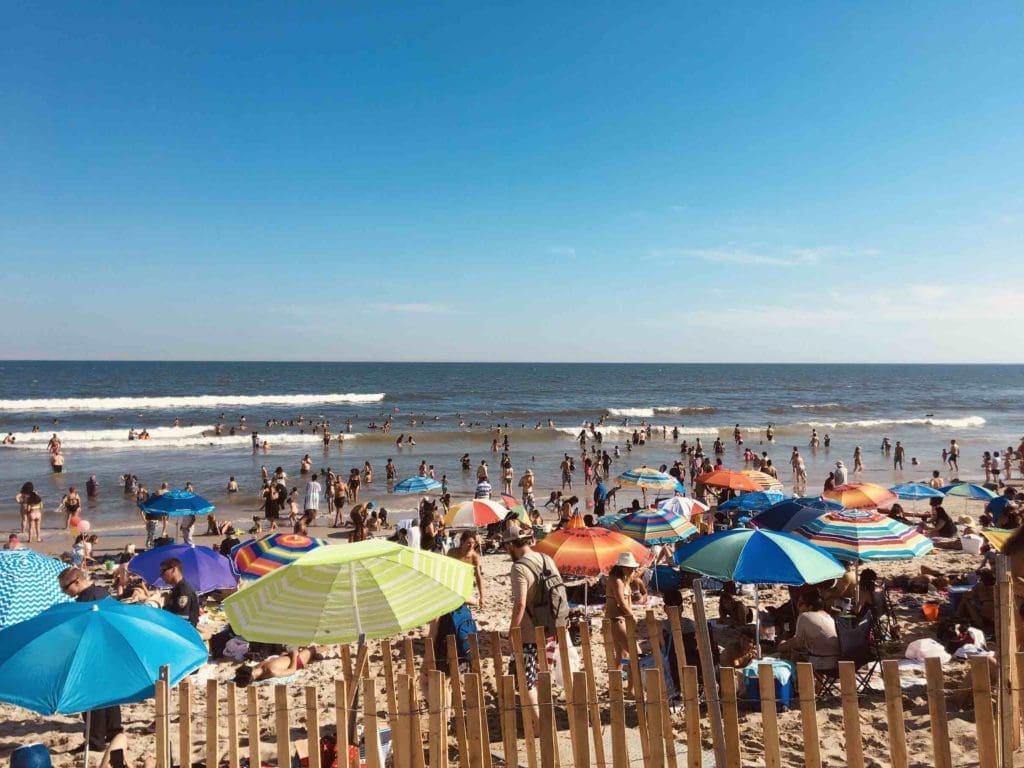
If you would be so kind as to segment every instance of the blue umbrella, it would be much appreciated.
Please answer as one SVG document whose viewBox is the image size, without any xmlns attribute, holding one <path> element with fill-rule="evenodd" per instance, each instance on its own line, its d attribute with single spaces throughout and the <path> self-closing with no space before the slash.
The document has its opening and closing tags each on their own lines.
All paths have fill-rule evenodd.
<svg viewBox="0 0 1024 768">
<path fill-rule="evenodd" d="M 140 576 L 149 584 L 165 588 L 169 586 L 160 577 L 160 565 L 165 559 L 176 558 L 181 561 L 184 578 L 193 586 L 197 593 L 202 594 L 219 589 L 232 589 L 237 587 L 238 579 L 233 570 L 230 560 L 209 547 L 180 544 L 172 544 L 149 550 L 134 557 L 128 564 L 128 570 Z"/>
<path fill-rule="evenodd" d="M 758 528 L 784 532 L 791 532 L 826 513 L 843 509 L 842 505 L 837 502 L 827 499 L 815 497 L 800 497 L 779 502 L 766 510 L 756 515 L 753 522 Z"/>
<path fill-rule="evenodd" d="M 905 483 L 891 487 L 890 490 L 895 493 L 901 500 L 914 501 L 935 498 L 941 498 L 945 496 L 944 492 L 921 483 Z"/>
<path fill-rule="evenodd" d="M 595 521 L 596 525 L 607 528 L 612 528 L 616 521 L 624 517 L 628 513 L 611 513 L 598 517 Z"/>
<path fill-rule="evenodd" d="M 972 500 L 978 500 L 989 501 L 997 498 L 997 494 L 986 487 L 971 483 L 961 482 L 948 485 L 941 488 L 942 492 L 949 496 L 954 496 Z"/>
<path fill-rule="evenodd" d="M 139 508 L 144 512 L 154 515 L 163 515 L 173 517 L 184 517 L 190 515 L 205 515 L 214 511 L 215 506 L 204 498 L 190 491 L 178 490 L 171 490 L 162 494 L 150 496 L 147 501 L 139 503 Z"/>
<path fill-rule="evenodd" d="M 34 618 L 0 631 L 0 700 L 43 714 L 72 714 L 124 703 L 139 702 L 154 695 L 154 684 L 162 665 L 170 666 L 170 686 L 175 684 L 208 660 L 208 651 L 199 634 L 187 621 L 166 611 L 143 605 L 120 603 L 110 597 L 98 602 L 72 603 L 53 606 Z"/>
<path fill-rule="evenodd" d="M 717 506 L 720 511 L 761 512 L 780 502 L 785 501 L 788 497 L 784 494 L 772 491 L 757 491 L 744 493 Z"/>
<path fill-rule="evenodd" d="M 394 486 L 394 492 L 400 494 L 409 494 L 422 493 L 442 488 L 442 484 L 438 481 L 432 478 L 425 476 L 414 476 L 401 481 Z"/>
<path fill-rule="evenodd" d="M 0 629 L 28 620 L 53 605 L 71 601 L 60 589 L 58 575 L 69 566 L 55 559 L 43 556 L 28 548 L 0 551 Z"/>
<path fill-rule="evenodd" d="M 1006 496 L 1000 496 L 992 500 L 985 506 L 985 512 L 990 515 L 995 519 L 1004 512 L 1008 504 L 1013 503 L 1012 499 Z"/>
</svg>

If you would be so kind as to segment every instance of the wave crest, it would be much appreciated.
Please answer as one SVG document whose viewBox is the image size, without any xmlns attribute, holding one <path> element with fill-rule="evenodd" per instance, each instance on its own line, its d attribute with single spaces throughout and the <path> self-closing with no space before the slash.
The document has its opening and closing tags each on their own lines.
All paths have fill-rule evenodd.
<svg viewBox="0 0 1024 768">
<path fill-rule="evenodd" d="M 346 393 L 339 394 L 259 395 L 208 395 L 149 397 L 69 398 L 0 400 L 0 411 L 101 411 L 161 409 L 210 408 L 233 406 L 353 404 L 379 403 L 385 399 L 385 393 Z"/>
</svg>

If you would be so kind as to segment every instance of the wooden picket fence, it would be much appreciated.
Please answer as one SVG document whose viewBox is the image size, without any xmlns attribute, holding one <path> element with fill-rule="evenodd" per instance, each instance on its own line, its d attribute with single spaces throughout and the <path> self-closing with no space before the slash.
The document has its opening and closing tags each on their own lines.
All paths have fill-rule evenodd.
<svg viewBox="0 0 1024 768">
<path fill-rule="evenodd" d="M 370 665 L 368 647 L 342 647 L 342 676 L 327 693 L 315 686 L 251 686 L 242 693 L 233 683 L 207 682 L 200 714 L 193 709 L 198 696 L 187 679 L 176 687 L 176 714 L 166 680 L 156 685 L 156 768 L 203 763 L 209 767 L 290 766 L 298 746 L 309 768 L 332 768 L 321 764 L 319 741 L 323 732 L 335 734 L 343 768 L 355 724 L 361 723 L 365 739 L 365 766 L 384 768 L 372 736 L 385 726 L 391 729 L 391 759 L 397 768 L 498 768 L 505 765 L 538 768 L 654 766 L 658 768 L 737 768 L 754 763 L 772 768 L 800 763 L 809 768 L 823 767 L 822 738 L 843 740 L 843 765 L 859 768 L 871 763 L 906 768 L 910 765 L 898 660 L 882 661 L 887 748 L 884 754 L 867 754 L 861 732 L 862 710 L 853 663 L 843 661 L 838 669 L 842 730 L 823 728 L 810 664 L 798 664 L 794 709 L 799 708 L 801 731 L 798 760 L 790 742 L 786 762 L 780 744 L 773 669 L 768 663 L 759 668 L 760 713 L 744 717 L 745 730 L 759 724 L 757 753 L 742 740 L 734 668 L 721 668 L 716 685 L 698 688 L 697 662 L 707 680 L 715 679 L 707 644 L 696 659 L 686 659 L 678 610 L 668 612 L 681 688 L 681 703 L 667 700 L 659 618 L 649 610 L 645 618 L 656 667 L 644 670 L 635 653 L 629 660 L 629 678 L 637 683 L 630 697 L 616 660 L 606 652 L 607 689 L 598 690 L 590 633 L 586 624 L 581 625 L 581 669 L 556 686 L 547 667 L 543 640 L 538 633 L 538 721 L 517 696 L 525 684 L 521 634 L 515 629 L 510 640 L 517 676 L 506 674 L 508 662 L 496 632 L 471 637 L 469 671 L 459 670 L 454 638 L 449 638 L 447 675 L 436 669 L 430 642 L 418 656 L 411 638 L 380 642 L 381 661 Z M 976 721 L 977 754 L 964 764 L 1010 768 L 1021 743 L 1021 713 L 1024 691 L 1016 673 L 1024 670 L 1024 654 L 1013 653 L 1013 619 L 999 622 L 1001 684 L 993 690 L 987 658 L 971 658 L 969 679 Z M 929 659 L 925 665 L 932 754 L 916 763 L 953 768 L 947 718 L 947 689 L 939 659 Z M 1002 573 L 996 587 L 999 607 L 1010 605 L 1009 579 Z M 566 629 L 558 629 L 560 668 L 569 669 Z M 274 749 L 263 740 L 265 723 L 271 722 Z M 607 621 L 603 628 L 606 650 L 612 647 Z M 635 639 L 637 622 L 626 624 Z M 700 600 L 696 625 L 704 618 Z M 195 736 L 202 730 L 198 751 Z"/>
</svg>

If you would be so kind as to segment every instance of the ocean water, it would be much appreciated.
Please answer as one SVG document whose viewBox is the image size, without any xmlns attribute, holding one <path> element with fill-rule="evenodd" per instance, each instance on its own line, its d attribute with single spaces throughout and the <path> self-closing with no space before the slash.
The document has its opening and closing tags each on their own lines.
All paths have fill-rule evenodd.
<svg viewBox="0 0 1024 768">
<path fill-rule="evenodd" d="M 139 517 L 120 490 L 119 475 L 129 471 L 151 489 L 164 480 L 177 487 L 189 481 L 213 501 L 226 504 L 225 483 L 232 474 L 242 486 L 227 515 L 245 519 L 257 505 L 260 466 L 282 466 L 295 477 L 301 457 L 309 452 L 316 467 L 344 471 L 370 460 L 378 475 L 370 494 L 400 508 L 416 502 L 387 497 L 383 481 L 383 463 L 392 456 L 402 477 L 413 474 L 423 459 L 447 476 L 455 495 L 471 492 L 474 477 L 459 468 L 461 454 L 490 461 L 493 481 L 498 457 L 489 451 L 496 427 L 509 434 L 517 478 L 526 467 L 534 468 L 541 488 L 554 487 L 562 454 L 580 452 L 574 438 L 585 423 L 603 419 L 604 448 L 621 447 L 640 422 L 680 429 L 682 439 L 701 438 L 707 450 L 718 434 L 727 445 L 726 465 L 742 466 L 731 432 L 739 423 L 747 444 L 770 453 L 787 483 L 789 450 L 799 445 L 807 461 L 813 491 L 838 458 L 851 467 L 854 446 L 863 447 L 868 481 L 887 483 L 925 477 L 941 466 L 940 450 L 956 437 L 962 448 L 961 477 L 980 477 L 981 452 L 1017 446 L 1024 434 L 1024 366 L 609 364 L 510 364 L 63 362 L 0 362 L 0 432 L 15 434 L 16 444 L 0 448 L 0 524 L 10 527 L 18 516 L 13 498 L 23 481 L 34 481 L 49 509 L 55 508 L 68 484 L 82 487 L 89 474 L 97 475 L 102 491 L 87 511 L 94 525 L 117 527 Z M 618 459 L 612 471 L 672 462 L 680 446 L 656 431 L 651 441 Z M 883 437 L 901 441 L 920 464 L 895 474 L 879 449 Z M 238 428 L 241 418 L 269 442 L 269 452 L 253 455 L 249 434 L 213 436 L 215 424 Z M 45 447 L 54 431 L 62 437 L 67 464 L 63 475 L 50 474 Z M 325 449 L 310 425 L 325 419 L 337 434 L 353 422 L 344 442 Z M 832 437 L 831 447 L 813 452 L 807 447 L 812 429 Z M 417 446 L 395 449 L 396 436 L 413 433 Z M 149 430 L 149 441 L 128 441 L 128 429 Z M 390 414 L 394 421 L 389 436 L 372 429 Z M 266 428 L 267 420 L 298 420 L 303 425 Z M 763 444 L 766 424 L 775 426 L 776 444 Z"/>
</svg>

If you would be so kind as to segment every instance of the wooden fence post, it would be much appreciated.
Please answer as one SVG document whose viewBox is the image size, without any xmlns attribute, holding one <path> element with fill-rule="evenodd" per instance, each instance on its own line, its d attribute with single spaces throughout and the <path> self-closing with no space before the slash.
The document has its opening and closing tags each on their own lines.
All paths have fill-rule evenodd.
<svg viewBox="0 0 1024 768">
<path fill-rule="evenodd" d="M 389 721 L 393 722 L 397 720 L 396 678 L 395 673 L 393 655 L 393 648 L 390 640 L 385 640 L 380 643 L 380 650 L 382 654 L 382 665 L 384 674 L 385 686 L 385 706 L 387 710 Z"/>
<path fill-rule="evenodd" d="M 643 675 L 640 667 L 635 618 L 631 615 L 625 617 L 629 663 L 629 678 L 630 688 L 635 701 L 635 709 L 637 717 L 642 756 L 645 762 L 649 761 L 651 756 L 650 745 L 650 725 L 647 721 L 646 710 L 644 703 L 645 693 Z"/>
<path fill-rule="evenodd" d="M 364 739 L 367 768 L 384 768 L 380 748 L 380 743 L 376 695 L 376 679 L 369 677 L 361 678 L 363 698 Z"/>
<path fill-rule="evenodd" d="M 697 670 L 696 666 L 685 666 L 681 672 L 681 682 L 683 689 L 686 727 L 687 763 L 688 768 L 702 768 L 703 762 L 703 754 L 700 719 L 699 687 L 698 683 Z"/>
<path fill-rule="evenodd" d="M 842 705 L 845 742 L 845 753 L 849 768 L 864 768 L 863 744 L 860 725 L 860 716 L 857 689 L 856 669 L 853 661 L 840 661 L 838 664 Z"/>
<path fill-rule="evenodd" d="M 447 720 L 444 710 L 444 700 L 446 689 L 444 674 L 436 670 L 429 670 L 428 675 L 428 694 L 429 728 L 428 743 L 430 768 L 447 768 L 448 762 L 448 735 Z"/>
<path fill-rule="evenodd" d="M 250 685 L 247 689 L 247 735 L 249 759 L 250 766 L 262 766 L 261 755 L 261 738 L 259 716 L 259 687 Z"/>
<path fill-rule="evenodd" d="M 772 664 L 762 663 L 758 665 L 758 678 L 759 682 L 762 726 L 764 740 L 765 762 L 766 768 L 781 768 L 781 759 L 778 730 L 778 721 L 776 703 L 774 670 Z"/>
<path fill-rule="evenodd" d="M 648 669 L 643 672 L 645 678 L 643 688 L 645 695 L 644 707 L 649 730 L 649 745 L 650 755 L 649 760 L 645 762 L 645 766 L 653 766 L 653 768 L 666 768 L 666 753 L 663 726 L 663 720 L 659 708 L 663 707 L 667 710 L 667 701 L 663 702 L 661 691 L 664 686 L 657 669 Z M 578 764 L 576 768 L 583 768 Z"/>
<path fill-rule="evenodd" d="M 816 708 L 814 671 L 812 665 L 806 662 L 797 663 L 797 684 L 801 714 L 802 734 L 806 768 L 821 768 L 822 763 L 821 758 L 819 727 Z"/>
<path fill-rule="evenodd" d="M 277 748 L 277 758 L 279 768 L 290 768 L 291 761 L 288 685 L 275 685 L 275 725 Z"/>
<path fill-rule="evenodd" d="M 583 665 L 586 672 L 587 692 L 590 726 L 592 731 L 594 744 L 594 751 L 597 768 L 606 768 L 606 759 L 600 710 L 598 702 L 598 693 L 594 671 L 591 639 L 589 624 L 585 619 L 580 625 L 581 648 Z"/>
<path fill-rule="evenodd" d="M 722 666 L 720 670 L 722 711 L 723 718 L 726 754 L 725 768 L 741 768 L 741 759 L 738 714 L 737 689 L 737 669 L 727 666 Z"/>
<path fill-rule="evenodd" d="M 211 679 L 207 681 L 206 700 L 206 740 L 205 749 L 207 766 L 219 766 L 219 688 L 217 679 Z"/>
<path fill-rule="evenodd" d="M 446 641 L 449 670 L 449 678 L 451 686 L 451 699 L 455 722 L 455 731 L 457 746 L 461 759 L 468 752 L 467 741 L 467 731 L 461 673 L 458 661 L 458 650 L 455 635 L 448 635 Z"/>
<path fill-rule="evenodd" d="M 694 603 L 694 615 L 702 676 L 705 683 L 708 717 L 711 727 L 717 765 L 725 765 L 724 730 L 719 695 L 715 685 L 714 662 L 711 646 L 711 640 L 705 608 L 703 587 L 700 578 L 693 581 Z"/>
<path fill-rule="evenodd" d="M 935 768 L 952 768 L 942 664 L 941 660 L 936 657 L 929 657 L 925 661 L 927 684 L 927 692 L 931 729 L 934 763 Z"/>
<path fill-rule="evenodd" d="M 409 682 L 410 678 L 408 674 L 400 672 L 395 678 L 396 717 L 389 721 L 392 731 L 392 752 L 396 768 L 413 768 L 411 727 L 410 723 L 414 706 L 414 702 L 409 699 Z"/>
<path fill-rule="evenodd" d="M 179 708 L 179 748 L 180 754 L 179 758 L 181 766 L 192 766 L 192 732 L 191 728 L 192 714 L 192 688 L 190 679 L 186 677 L 178 684 Z"/>
<path fill-rule="evenodd" d="M 576 739 L 580 728 L 586 729 L 587 723 L 586 718 L 578 723 L 572 712 L 571 703 L 574 699 L 572 694 L 573 672 L 570 668 L 568 648 L 569 642 L 567 630 L 565 624 L 558 624 L 556 628 L 556 636 L 558 657 L 561 668 L 562 684 L 562 689 L 565 702 L 565 706 L 568 716 L 571 742 Z"/>
<path fill-rule="evenodd" d="M 349 732 L 349 723 L 348 690 L 349 684 L 344 677 L 335 680 L 335 708 L 336 740 L 339 765 L 348 768 Z"/>
<path fill-rule="evenodd" d="M 667 686 L 665 682 L 665 664 L 662 651 L 662 635 L 660 625 L 653 610 L 648 610 L 645 616 L 649 642 L 651 646 L 651 651 L 660 680 L 660 690 L 664 691 L 664 705 L 657 710 L 658 715 L 661 720 L 661 730 L 665 743 L 665 751 L 668 768 L 677 768 L 677 762 L 672 731 L 672 724 L 671 713 L 668 705 Z"/>
<path fill-rule="evenodd" d="M 486 715 L 482 707 L 482 699 L 481 680 L 479 674 L 471 673 L 464 676 L 465 686 L 467 745 L 469 749 L 467 762 L 464 758 L 462 764 L 472 768 L 484 768 L 484 752 L 489 750 L 489 740 L 485 739 Z"/>
<path fill-rule="evenodd" d="M 572 706 L 575 713 L 575 717 L 578 726 L 575 741 L 577 748 L 574 753 L 577 768 L 591 768 L 588 730 L 586 726 L 588 714 L 587 694 L 588 688 L 588 672 L 575 672 L 573 676 L 572 692 L 573 698 Z"/>
<path fill-rule="evenodd" d="M 317 686 L 306 686 L 305 691 L 306 724 L 307 738 L 308 768 L 321 768 L 320 741 L 320 729 L 318 691 Z"/>
<path fill-rule="evenodd" d="M 507 668 L 504 664 L 504 660 L 501 648 L 500 632 L 496 631 L 492 631 L 489 636 L 490 645 L 494 666 L 495 683 L 497 700 L 500 707 L 504 707 L 506 703 L 503 698 L 504 694 L 504 685 L 501 679 L 507 675 Z"/>
<path fill-rule="evenodd" d="M 166 679 L 158 679 L 155 683 L 156 748 L 156 768 L 170 768 L 169 761 L 169 713 L 167 705 L 168 693 L 168 685 Z"/>
<path fill-rule="evenodd" d="M 1015 610 L 1011 577 L 1006 556 L 999 555 L 996 559 L 996 605 L 999 684 L 998 696 L 999 738 L 1000 757 L 1002 768 L 1013 768 L 1013 752 L 1020 747 L 1020 714 L 1015 690 L 1017 678 L 1016 653 Z"/>
<path fill-rule="evenodd" d="M 882 661 L 882 669 L 885 692 L 887 725 L 891 766 L 895 768 L 907 768 L 908 762 L 902 693 L 898 661 L 893 659 Z"/>
<path fill-rule="evenodd" d="M 515 662 L 519 707 L 522 720 L 525 746 L 527 755 L 528 768 L 537 768 L 537 760 L 533 710 L 529 700 L 524 661 L 522 632 L 520 627 L 513 627 L 510 632 L 512 650 Z M 542 649 L 538 649 L 538 654 L 542 653 Z"/>
<path fill-rule="evenodd" d="M 226 703 L 228 747 L 228 768 L 239 768 L 240 751 L 239 746 L 239 725 L 238 720 L 239 714 L 238 705 L 237 688 L 234 682 L 229 681 L 226 685 Z"/>
<path fill-rule="evenodd" d="M 987 657 L 973 657 L 969 659 L 973 694 L 980 767 L 985 768 L 997 765 L 996 733 L 994 709 L 991 696 L 990 661 Z"/>
<path fill-rule="evenodd" d="M 499 679 L 501 694 L 501 727 L 503 739 L 505 765 L 514 768 L 518 768 L 518 747 L 517 728 L 515 708 L 515 681 L 511 675 L 502 675 Z"/>
<path fill-rule="evenodd" d="M 610 668 L 608 672 L 612 764 L 613 768 L 629 765 L 629 755 L 626 736 L 624 697 L 624 683 L 620 667 L 617 665 Z"/>
<path fill-rule="evenodd" d="M 537 694 L 539 709 L 540 752 L 542 768 L 556 768 L 559 763 L 557 753 L 557 736 L 554 718 L 553 698 L 550 672 L 544 671 L 538 673 Z"/>
</svg>

